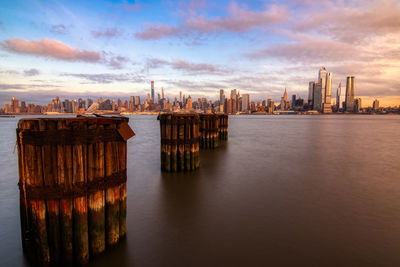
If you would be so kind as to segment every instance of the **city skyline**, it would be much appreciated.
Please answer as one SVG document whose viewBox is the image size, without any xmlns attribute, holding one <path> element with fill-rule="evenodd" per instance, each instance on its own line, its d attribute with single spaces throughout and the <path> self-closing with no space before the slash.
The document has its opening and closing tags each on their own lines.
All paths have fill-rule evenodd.
<svg viewBox="0 0 400 267">
<path fill-rule="evenodd" d="M 53 98 L 58 95 L 63 98 L 99 96 L 128 98 L 132 95 L 147 96 L 150 81 L 156 80 L 156 95 L 163 88 L 169 95 L 178 96 L 181 90 L 195 99 L 202 97 L 217 99 L 219 89 L 231 90 L 235 88 L 255 99 L 273 98 L 278 103 L 284 88 L 307 100 L 309 81 L 315 77 L 315 70 L 325 66 L 332 74 L 331 98 L 336 99 L 336 88 L 342 83 L 341 100 L 345 99 L 344 85 L 348 76 L 356 76 L 356 96 L 368 105 L 378 97 L 381 106 L 396 106 L 400 105 L 399 49 L 400 7 L 397 1 L 303 1 L 288 0 L 280 3 L 252 1 L 220 1 L 216 3 L 201 1 L 172 2 L 164 1 L 121 1 L 86 3 L 75 1 L 51 3 L 36 1 L 20 1 L 5 3 L 0 8 L 0 62 L 0 104 L 9 101 L 12 96 L 22 99 L 31 99 L 35 102 Z"/>
</svg>

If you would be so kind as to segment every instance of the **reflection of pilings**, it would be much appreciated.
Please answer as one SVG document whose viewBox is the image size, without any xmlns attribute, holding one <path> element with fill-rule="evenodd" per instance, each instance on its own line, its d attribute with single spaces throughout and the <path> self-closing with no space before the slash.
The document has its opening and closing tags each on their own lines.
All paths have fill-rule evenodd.
<svg viewBox="0 0 400 267">
<path fill-rule="evenodd" d="M 219 139 L 222 140 L 227 140 L 228 138 L 228 115 L 226 114 L 217 114 L 217 115 L 219 119 Z"/>
<path fill-rule="evenodd" d="M 165 113 L 158 115 L 158 120 L 160 120 L 161 146 L 161 170 L 169 172 L 184 171 L 184 170 L 188 171 L 197 169 L 200 163 L 199 158 L 199 129 L 198 125 L 199 121 L 199 115 L 195 114 Z"/>
</svg>

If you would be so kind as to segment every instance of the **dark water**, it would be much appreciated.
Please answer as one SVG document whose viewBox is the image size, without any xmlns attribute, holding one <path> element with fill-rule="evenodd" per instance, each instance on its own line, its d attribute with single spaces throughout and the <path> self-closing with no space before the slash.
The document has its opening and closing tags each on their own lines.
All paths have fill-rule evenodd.
<svg viewBox="0 0 400 267">
<path fill-rule="evenodd" d="M 182 174 L 161 174 L 160 169 L 159 144 L 159 126 L 155 116 L 133 116 L 130 123 L 137 135 L 128 142 L 128 234 L 126 240 L 93 262 L 93 266 L 220 266 L 224 265 L 243 266 L 249 265 L 290 266 L 400 266 L 400 116 L 229 116 L 229 140 L 216 151 L 201 151 L 201 165 L 198 171 Z M 20 243 L 17 179 L 17 155 L 12 153 L 14 148 L 16 123 L 19 118 L 10 119 L 0 118 L 0 266 L 22 266 L 27 264 L 23 259 Z"/>
</svg>

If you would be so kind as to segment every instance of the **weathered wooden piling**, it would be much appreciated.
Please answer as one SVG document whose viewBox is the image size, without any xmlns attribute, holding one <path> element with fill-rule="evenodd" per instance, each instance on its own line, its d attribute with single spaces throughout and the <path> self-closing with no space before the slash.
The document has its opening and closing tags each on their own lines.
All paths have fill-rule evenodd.
<svg viewBox="0 0 400 267">
<path fill-rule="evenodd" d="M 219 129 L 218 131 L 219 135 L 219 139 L 222 140 L 227 140 L 228 138 L 228 115 L 226 114 L 217 114 L 217 115 L 219 119 Z"/>
<path fill-rule="evenodd" d="M 160 122 L 161 148 L 161 169 L 168 172 L 185 171 L 189 171 L 197 169 L 200 165 L 199 156 L 199 129 L 198 125 L 199 121 L 199 115 L 190 113 L 162 113 L 157 117 Z"/>
<path fill-rule="evenodd" d="M 219 142 L 222 130 L 221 119 L 224 115 L 222 114 L 200 114 L 200 121 L 199 125 L 200 129 L 199 128 L 200 136 L 200 147 L 206 149 L 211 149 L 219 147 L 220 142 Z"/>
<path fill-rule="evenodd" d="M 19 162 L 19 172 L 20 202 L 22 241 L 24 252 L 32 263 L 44 266 L 51 265 L 79 265 L 86 264 L 90 258 L 104 252 L 106 245 L 113 245 L 126 234 L 126 140 L 135 135 L 128 125 L 128 118 L 120 117 L 78 117 L 76 118 L 55 118 L 21 119 L 18 124 L 17 135 Z"/>
</svg>

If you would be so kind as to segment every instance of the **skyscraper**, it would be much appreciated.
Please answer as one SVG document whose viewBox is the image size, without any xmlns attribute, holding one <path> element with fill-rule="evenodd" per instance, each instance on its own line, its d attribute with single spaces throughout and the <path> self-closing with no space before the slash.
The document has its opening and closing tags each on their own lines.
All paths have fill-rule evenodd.
<svg viewBox="0 0 400 267">
<path fill-rule="evenodd" d="M 327 74 L 326 69 L 325 67 L 321 67 L 319 71 L 318 78 L 318 83 L 321 83 L 321 88 L 322 100 L 321 107 L 325 100 L 325 95 Z"/>
<path fill-rule="evenodd" d="M 379 109 L 379 102 L 376 98 L 373 102 L 373 109 L 374 111 L 378 111 Z"/>
<path fill-rule="evenodd" d="M 346 88 L 346 94 L 345 101 L 346 105 L 345 106 L 345 110 L 348 112 L 353 112 L 354 110 L 354 104 L 355 78 L 354 76 L 349 76 L 347 77 Z"/>
<path fill-rule="evenodd" d="M 354 103 L 355 103 L 354 107 L 354 111 L 356 112 L 360 112 L 362 111 L 361 98 L 356 98 Z"/>
<path fill-rule="evenodd" d="M 322 88 L 321 83 L 316 83 L 314 84 L 313 93 L 313 110 L 321 111 L 322 105 Z"/>
<path fill-rule="evenodd" d="M 326 74 L 326 80 L 325 89 L 325 93 L 322 95 L 324 96 L 323 103 L 323 107 L 322 109 L 323 113 L 330 113 L 332 112 L 331 105 L 331 96 L 332 78 L 332 73 L 330 72 Z M 324 89 L 321 90 L 324 91 Z"/>
<path fill-rule="evenodd" d="M 310 109 L 313 107 L 313 97 L 314 91 L 313 93 L 314 87 L 315 82 L 314 81 L 310 81 L 309 83 L 308 98 L 308 105 Z"/>
<path fill-rule="evenodd" d="M 338 112 L 340 107 L 340 103 L 341 87 L 341 83 L 339 83 L 339 85 L 337 89 L 336 105 L 336 109 Z"/>
<path fill-rule="evenodd" d="M 162 87 L 162 99 L 164 99 L 164 91 Z"/>
<path fill-rule="evenodd" d="M 249 94 L 243 94 L 242 97 L 242 104 L 241 111 L 243 112 L 247 112 L 250 108 Z"/>
<path fill-rule="evenodd" d="M 154 103 L 155 103 L 155 99 L 154 86 L 154 81 L 151 81 L 151 102 Z"/>
</svg>

